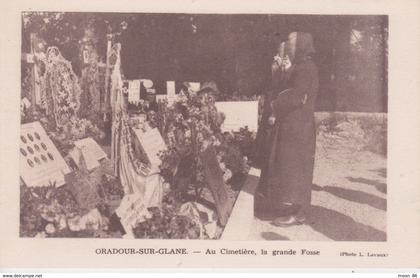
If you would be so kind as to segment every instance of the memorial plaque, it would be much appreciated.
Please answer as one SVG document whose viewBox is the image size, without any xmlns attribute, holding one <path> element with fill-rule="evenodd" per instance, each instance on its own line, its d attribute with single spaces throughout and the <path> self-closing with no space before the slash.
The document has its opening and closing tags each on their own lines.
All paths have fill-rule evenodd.
<svg viewBox="0 0 420 278">
<path fill-rule="evenodd" d="M 32 187 L 53 185 L 60 186 L 65 184 L 64 175 L 72 172 L 39 122 L 33 122 L 21 125 L 20 146 L 20 175 L 27 186 Z"/>
<path fill-rule="evenodd" d="M 120 222 L 124 229 L 126 233 L 126 237 L 130 238 L 134 238 L 132 231 L 136 224 L 145 221 L 147 217 L 150 217 L 150 213 L 148 211 L 142 195 L 137 193 L 132 194 L 126 194 L 123 198 L 121 202 L 119 207 L 115 211 L 116 215 L 120 218 Z"/>
<path fill-rule="evenodd" d="M 83 156 L 86 168 L 90 171 L 94 169 L 100 165 L 99 162 L 101 160 L 107 158 L 107 155 L 97 143 L 96 141 L 89 137 L 74 142 L 75 148 L 71 150 L 70 155 L 75 163 L 79 168 L 81 167 L 80 162 L 80 155 Z"/>
<path fill-rule="evenodd" d="M 207 183 L 214 199 L 219 221 L 222 226 L 226 225 L 229 215 L 228 192 L 225 183 L 224 183 L 222 170 L 221 170 L 217 159 L 215 150 L 213 146 L 209 146 L 201 155 L 204 167 L 204 171 Z"/>
<path fill-rule="evenodd" d="M 140 87 L 141 83 L 140 80 L 130 80 L 128 83 L 128 101 L 131 103 L 137 104 L 140 100 Z"/>
<path fill-rule="evenodd" d="M 258 127 L 258 101 L 230 101 L 226 102 L 216 102 L 216 107 L 219 112 L 223 112 L 226 117 L 224 122 L 222 126 L 222 131 L 239 131 L 240 128 L 247 126 L 250 131 L 256 132 Z"/>
<path fill-rule="evenodd" d="M 107 156 L 107 155 L 100 146 L 93 138 L 89 137 L 82 139 L 74 142 L 75 146 L 81 149 L 82 148 L 86 148 L 88 153 L 97 160 L 101 160 L 108 157 Z"/>
<path fill-rule="evenodd" d="M 161 207 L 163 192 L 163 178 L 158 174 L 154 174 L 146 177 L 144 187 L 142 188 L 137 188 L 135 192 L 131 194 L 125 194 L 119 206 L 115 211 L 116 215 L 120 218 L 120 221 L 126 232 L 128 237 L 132 238 L 132 228 L 134 228 L 137 223 L 140 223 L 151 217 L 151 215 L 147 208 L 156 207 Z"/>
<path fill-rule="evenodd" d="M 174 96 L 176 93 L 176 86 L 175 81 L 167 81 L 166 83 L 167 95 L 170 96 L 170 95 Z"/>
<path fill-rule="evenodd" d="M 200 90 L 200 86 L 201 86 L 200 82 L 188 82 L 188 84 L 192 91 L 197 92 Z"/>
<path fill-rule="evenodd" d="M 88 171 L 90 171 L 94 169 L 100 165 L 98 161 L 93 157 L 90 155 L 86 147 L 80 148 L 74 147 L 69 153 L 72 159 L 80 170 L 81 168 L 85 167 Z M 84 165 L 82 165 L 81 159 L 83 156 Z"/>
<path fill-rule="evenodd" d="M 173 95 L 159 94 L 157 95 L 156 96 L 156 100 L 157 102 L 161 101 L 165 101 L 166 100 L 168 104 L 168 106 L 172 106 L 175 102 L 179 100 L 179 95 L 177 94 Z"/>
<path fill-rule="evenodd" d="M 175 81 L 168 81 L 166 82 L 167 90 L 167 97 L 168 105 L 171 106 L 172 106 L 175 101 L 177 100 L 177 96 L 175 90 Z"/>
<path fill-rule="evenodd" d="M 158 153 L 167 149 L 164 141 L 158 129 L 154 128 L 146 131 L 139 129 L 133 129 L 136 136 L 139 141 L 142 148 L 152 166 L 159 166 L 161 163 Z"/>
</svg>

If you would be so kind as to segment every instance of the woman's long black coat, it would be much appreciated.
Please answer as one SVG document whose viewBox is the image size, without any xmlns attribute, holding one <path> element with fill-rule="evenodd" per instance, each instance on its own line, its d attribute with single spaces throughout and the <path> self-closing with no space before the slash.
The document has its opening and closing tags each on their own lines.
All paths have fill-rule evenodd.
<svg viewBox="0 0 420 278">
<path fill-rule="evenodd" d="M 293 66 L 290 78 L 286 84 L 289 90 L 281 94 L 274 96 L 272 103 L 272 112 L 276 118 L 275 126 L 265 131 L 266 138 L 265 159 L 262 164 L 262 170 L 258 192 L 265 198 L 257 198 L 256 202 L 263 202 L 264 207 L 274 211 L 284 208 L 283 203 L 289 203 L 298 205 L 305 209 L 309 208 L 311 201 L 311 190 L 313 175 L 316 138 L 314 119 L 314 109 L 316 97 L 318 90 L 318 70 L 309 57 L 305 57 Z M 306 94 L 306 103 L 304 101 Z"/>
</svg>

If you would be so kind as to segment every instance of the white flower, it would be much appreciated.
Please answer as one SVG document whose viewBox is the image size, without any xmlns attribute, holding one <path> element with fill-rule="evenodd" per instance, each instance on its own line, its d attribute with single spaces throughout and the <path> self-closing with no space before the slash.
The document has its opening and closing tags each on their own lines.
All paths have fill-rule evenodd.
<svg viewBox="0 0 420 278">
<path fill-rule="evenodd" d="M 67 96 L 66 92 L 62 91 L 58 91 L 58 97 L 61 98 L 65 98 Z"/>
<path fill-rule="evenodd" d="M 69 107 L 73 109 L 77 108 L 76 107 L 76 103 L 72 102 L 70 102 Z"/>
<path fill-rule="evenodd" d="M 96 209 L 92 209 L 89 213 L 81 217 L 79 224 L 80 225 L 82 229 L 86 229 L 87 226 L 92 229 L 97 230 L 102 223 L 102 218 L 100 212 Z"/>
<path fill-rule="evenodd" d="M 232 179 L 232 172 L 228 169 L 227 169 L 224 174 L 223 177 L 223 178 L 225 182 L 229 180 L 231 177 Z"/>
<path fill-rule="evenodd" d="M 50 223 L 46 225 L 45 229 L 46 233 L 51 234 L 55 233 L 56 230 L 53 224 Z"/>
<path fill-rule="evenodd" d="M 58 228 L 61 230 L 66 228 L 67 226 L 67 222 L 65 217 L 63 217 L 65 216 L 61 217 L 59 221 Z"/>
<path fill-rule="evenodd" d="M 102 131 L 100 131 L 99 136 L 100 139 L 104 139 L 105 137 L 105 133 Z"/>
<path fill-rule="evenodd" d="M 46 233 L 44 232 L 40 232 L 36 234 L 35 237 L 36 238 L 45 238 L 46 237 Z"/>
<path fill-rule="evenodd" d="M 166 182 L 164 182 L 163 185 L 163 191 L 169 191 L 170 189 L 170 184 Z"/>
</svg>

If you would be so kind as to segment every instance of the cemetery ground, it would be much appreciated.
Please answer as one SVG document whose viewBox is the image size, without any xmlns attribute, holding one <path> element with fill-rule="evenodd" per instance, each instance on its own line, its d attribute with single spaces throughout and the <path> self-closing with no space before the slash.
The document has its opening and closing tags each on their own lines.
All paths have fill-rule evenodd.
<svg viewBox="0 0 420 278">
<path fill-rule="evenodd" d="M 345 120 L 336 124 L 334 132 L 318 132 L 314 178 L 312 189 L 312 201 L 310 210 L 305 224 L 286 228 L 270 225 L 271 219 L 269 215 L 257 215 L 250 223 L 250 233 L 247 240 L 281 240 L 304 241 L 386 241 L 386 212 L 387 208 L 386 157 L 380 149 L 379 142 L 386 142 L 386 138 L 381 138 L 379 125 L 372 123 L 378 120 L 373 114 L 361 121 L 365 125 L 364 129 L 352 119 Z M 367 126 L 371 131 L 369 136 Z"/>
<path fill-rule="evenodd" d="M 305 224 L 286 228 L 275 227 L 270 223 L 274 216 L 258 214 L 254 215 L 253 197 L 258 181 L 258 170 L 252 167 L 248 174 L 248 178 L 238 182 L 236 186 L 229 186 L 227 205 L 228 212 L 233 207 L 225 227 L 219 225 L 210 227 L 214 238 L 225 240 L 282 240 L 305 241 L 386 241 L 387 184 L 386 149 L 387 120 L 385 114 L 339 113 L 322 113 L 316 113 L 317 133 L 317 145 L 311 207 Z M 165 201 L 164 215 L 137 227 L 136 232 L 139 238 L 159 238 L 171 231 L 175 233 L 171 238 L 197 238 L 197 227 L 186 223 L 178 223 L 175 228 L 170 218 L 175 217 L 175 210 L 168 207 L 169 201 Z M 72 210 L 79 206 L 73 207 L 74 199 L 68 194 L 60 194 L 60 191 L 49 193 L 47 189 L 36 194 L 28 194 L 27 190 L 22 190 L 22 212 L 28 212 L 37 207 L 38 201 L 43 201 L 39 194 L 46 194 L 46 198 L 55 199 Z M 82 184 L 101 183 L 109 206 L 114 206 L 112 197 L 120 194 L 114 180 L 103 181 L 103 174 L 112 172 L 109 161 L 91 173 Z M 61 193 L 70 191 L 80 197 L 78 202 L 87 204 L 91 212 L 83 217 L 97 218 L 99 215 L 92 215 L 92 207 L 100 198 L 95 194 L 89 194 L 86 187 L 81 191 L 67 185 L 61 188 Z M 88 233 L 84 231 L 69 231 L 65 229 L 52 231 L 49 236 L 58 237 L 121 237 L 120 232 Z M 43 236 L 32 232 L 50 226 L 45 220 L 58 215 L 52 214 L 26 222 L 40 227 L 21 226 L 21 236 Z M 213 196 L 208 188 L 204 188 L 200 202 L 215 211 Z M 111 146 L 102 145 L 103 150 L 109 155 Z M 110 226 L 115 226 L 111 218 Z M 28 214 L 31 219 L 36 215 Z M 70 185 L 75 183 L 68 180 Z"/>
</svg>

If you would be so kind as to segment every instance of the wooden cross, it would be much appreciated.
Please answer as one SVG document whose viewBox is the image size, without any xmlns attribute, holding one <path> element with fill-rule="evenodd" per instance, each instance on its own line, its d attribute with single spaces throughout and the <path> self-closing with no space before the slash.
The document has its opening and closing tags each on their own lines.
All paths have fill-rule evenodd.
<svg viewBox="0 0 420 278">
<path fill-rule="evenodd" d="M 30 99 L 31 97 L 31 109 L 35 109 L 36 105 L 41 103 L 41 92 L 39 84 L 39 79 L 38 70 L 37 66 L 35 62 L 35 55 L 34 51 L 35 47 L 35 42 L 36 34 L 32 33 L 30 35 L 30 53 L 23 53 L 22 56 L 22 61 L 32 66 L 32 85 Z"/>
</svg>

